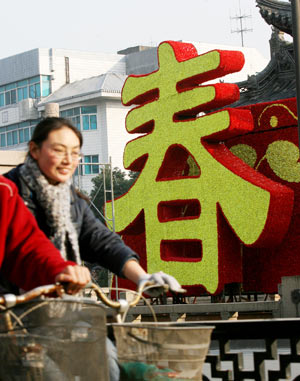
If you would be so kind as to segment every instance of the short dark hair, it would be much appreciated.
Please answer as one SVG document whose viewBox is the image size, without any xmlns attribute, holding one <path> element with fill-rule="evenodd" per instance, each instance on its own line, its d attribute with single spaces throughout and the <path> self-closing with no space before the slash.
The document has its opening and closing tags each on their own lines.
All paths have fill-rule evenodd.
<svg viewBox="0 0 300 381">
<path fill-rule="evenodd" d="M 32 136 L 30 142 L 34 142 L 37 146 L 41 147 L 42 143 L 48 138 L 49 133 L 55 130 L 58 130 L 64 127 L 70 128 L 75 134 L 78 138 L 80 142 L 80 147 L 82 147 L 83 142 L 83 138 L 81 132 L 67 119 L 59 117 L 46 117 L 37 124 L 35 128 Z"/>
</svg>

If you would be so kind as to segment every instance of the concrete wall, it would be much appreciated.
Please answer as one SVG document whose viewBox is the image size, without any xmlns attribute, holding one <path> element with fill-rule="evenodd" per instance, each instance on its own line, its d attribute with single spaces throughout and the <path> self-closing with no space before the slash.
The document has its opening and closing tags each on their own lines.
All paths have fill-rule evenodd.
<svg viewBox="0 0 300 381">
<path fill-rule="evenodd" d="M 125 128 L 125 121 L 126 115 L 130 109 L 130 108 L 124 106 L 118 101 L 111 101 L 106 103 L 107 125 L 108 154 L 112 159 L 112 166 L 117 167 L 124 170 L 123 163 L 123 155 L 125 147 L 127 142 L 137 137 L 137 135 L 133 135 L 128 133 Z"/>
<path fill-rule="evenodd" d="M 21 164 L 24 160 L 26 155 L 26 151 L 6 151 L 0 150 L 0 174 L 2 174 L 8 171 L 19 164 Z"/>
<path fill-rule="evenodd" d="M 39 75 L 39 49 L 35 49 L 6 58 L 0 60 L 0 86 L 6 84 L 27 78 L 32 77 Z"/>
</svg>

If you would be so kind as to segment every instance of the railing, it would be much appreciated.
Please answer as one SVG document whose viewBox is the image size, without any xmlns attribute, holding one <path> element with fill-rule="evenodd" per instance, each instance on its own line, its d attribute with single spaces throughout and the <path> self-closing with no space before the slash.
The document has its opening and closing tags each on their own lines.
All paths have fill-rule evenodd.
<svg viewBox="0 0 300 381">
<path fill-rule="evenodd" d="M 203 379 L 204 381 L 216 379 L 226 381 L 232 380 L 236 381 L 243 380 L 271 381 L 280 380 L 300 380 L 300 365 L 291 365 L 300 363 L 300 319 L 273 319 L 271 320 L 224 321 L 211 321 L 189 324 L 214 325 L 215 327 L 211 339 L 211 347 L 205 362 Z M 247 357 L 245 362 L 252 365 L 252 370 L 250 366 L 244 367 L 243 361 Z M 276 362 L 270 362 L 267 360 L 276 360 Z M 226 369 L 224 369 L 224 362 L 226 362 Z"/>
</svg>

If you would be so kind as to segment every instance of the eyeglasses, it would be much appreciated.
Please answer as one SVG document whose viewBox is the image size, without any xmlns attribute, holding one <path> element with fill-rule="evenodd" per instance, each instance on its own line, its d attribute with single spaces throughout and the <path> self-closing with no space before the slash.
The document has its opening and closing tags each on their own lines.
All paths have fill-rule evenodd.
<svg viewBox="0 0 300 381">
<path fill-rule="evenodd" d="M 62 159 L 70 155 L 73 162 L 74 161 L 79 161 L 83 156 L 84 155 L 80 152 L 76 151 L 69 151 L 65 149 L 57 147 L 50 147 L 50 149 L 54 156 L 60 159 Z"/>
</svg>

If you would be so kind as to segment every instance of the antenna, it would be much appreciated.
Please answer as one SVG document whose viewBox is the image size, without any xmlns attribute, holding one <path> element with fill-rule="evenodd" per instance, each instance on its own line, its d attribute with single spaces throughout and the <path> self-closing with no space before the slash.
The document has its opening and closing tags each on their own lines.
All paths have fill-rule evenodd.
<svg viewBox="0 0 300 381">
<path fill-rule="evenodd" d="M 233 16 L 235 17 L 230 17 L 231 20 L 236 20 L 237 24 L 238 24 L 238 28 L 234 30 L 231 30 L 231 33 L 240 33 L 241 35 L 241 43 L 243 47 L 244 45 L 244 33 L 253 31 L 253 29 L 247 28 L 243 20 L 250 19 L 253 17 L 250 15 L 242 14 L 240 0 L 239 1 L 239 15 Z"/>
</svg>

